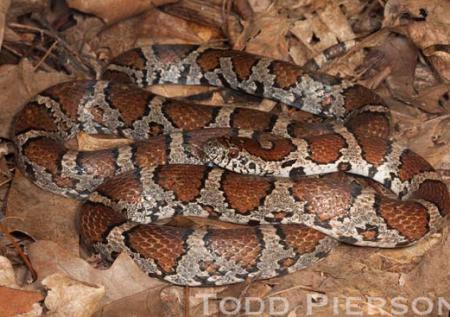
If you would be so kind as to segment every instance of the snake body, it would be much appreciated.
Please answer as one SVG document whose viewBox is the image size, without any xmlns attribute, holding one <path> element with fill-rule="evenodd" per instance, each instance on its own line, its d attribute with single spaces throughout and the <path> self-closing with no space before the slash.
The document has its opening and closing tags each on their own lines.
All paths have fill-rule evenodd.
<svg viewBox="0 0 450 317">
<path fill-rule="evenodd" d="M 249 278 L 269 278 L 306 267 L 326 256 L 339 241 L 356 245 L 382 247 L 398 247 L 412 244 L 440 228 L 450 208 L 450 200 L 446 186 L 431 166 L 421 157 L 389 140 L 389 114 L 382 100 L 369 89 L 323 74 L 304 71 L 300 66 L 238 51 L 186 45 L 160 45 L 133 49 L 120 55 L 109 64 L 103 75 L 106 81 L 78 81 L 59 84 L 35 96 L 18 115 L 15 124 L 15 140 L 18 150 L 18 165 L 38 186 L 61 195 L 84 199 L 80 214 L 80 233 L 83 241 L 108 261 L 113 261 L 119 252 L 127 252 L 145 273 L 181 285 L 221 285 L 239 282 Z M 284 114 L 276 115 L 244 108 L 203 106 L 159 97 L 138 87 L 161 83 L 170 83 L 227 87 L 257 96 L 266 97 L 321 116 L 334 118 L 338 122 L 317 126 L 294 121 Z M 255 226 L 233 229 L 191 229 L 152 224 L 175 215 L 210 217 L 225 221 Z M 135 141 L 131 144 L 90 152 L 70 148 L 67 144 L 79 132 L 125 137 Z M 342 171 L 367 177 L 384 185 L 398 197 L 388 197 L 359 179 L 327 174 Z"/>
</svg>

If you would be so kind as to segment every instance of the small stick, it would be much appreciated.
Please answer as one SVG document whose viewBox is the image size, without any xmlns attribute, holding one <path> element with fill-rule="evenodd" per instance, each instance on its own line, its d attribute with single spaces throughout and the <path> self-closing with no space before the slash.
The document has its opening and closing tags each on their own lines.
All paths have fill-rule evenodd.
<svg viewBox="0 0 450 317">
<path fill-rule="evenodd" d="M 7 179 L 5 181 L 1 182 L 0 183 L 0 187 L 1 187 L 6 184 L 10 182 L 11 182 L 12 178 Z"/>
<path fill-rule="evenodd" d="M 190 287 L 186 286 L 185 288 L 184 286 L 184 309 L 183 316 L 185 317 L 189 317 L 190 303 L 189 301 L 190 297 Z"/>
<path fill-rule="evenodd" d="M 45 53 L 44 55 L 39 61 L 33 68 L 33 72 L 35 72 L 40 66 L 47 58 L 55 47 L 58 42 L 56 39 L 51 46 L 48 49 Z"/>
<path fill-rule="evenodd" d="M 30 272 L 32 276 L 34 282 L 37 278 L 37 274 L 32 265 L 32 264 L 27 255 L 25 255 L 21 248 L 15 240 L 10 234 L 8 228 L 1 223 L 0 224 L 0 232 L 4 232 L 3 233 L 7 239 L 8 238 L 24 262 Z"/>
<path fill-rule="evenodd" d="M 58 35 L 54 32 L 36 27 L 28 25 L 17 23 L 10 23 L 7 25 L 12 28 L 16 28 L 30 31 L 35 32 L 39 32 L 40 34 L 44 34 L 54 39 L 66 49 L 74 58 L 74 62 L 79 66 L 89 75 L 95 74 L 95 72 L 87 61 L 63 39 Z"/>
</svg>

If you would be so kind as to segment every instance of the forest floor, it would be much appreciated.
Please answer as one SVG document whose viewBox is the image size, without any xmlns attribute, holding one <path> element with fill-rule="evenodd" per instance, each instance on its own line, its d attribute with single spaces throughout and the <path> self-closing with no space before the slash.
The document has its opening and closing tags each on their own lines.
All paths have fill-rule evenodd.
<svg viewBox="0 0 450 317">
<path fill-rule="evenodd" d="M 132 47 L 160 43 L 200 44 L 211 43 L 292 62 L 302 65 L 328 48 L 342 42 L 349 43 L 349 49 L 321 66 L 320 71 L 350 79 L 374 90 L 385 100 L 392 113 L 395 140 L 421 155 L 433 165 L 450 186 L 450 2 L 439 0 L 279 0 L 180 0 L 156 0 L 148 1 L 102 0 L 92 1 L 2 0 L 0 7 L 0 137 L 10 140 L 13 117 L 33 95 L 57 83 L 76 79 L 97 78 L 102 68 L 111 58 Z M 222 287 L 186 288 L 171 285 L 143 274 L 127 255 L 121 254 L 109 269 L 95 268 L 80 245 L 75 219 L 80 202 L 42 191 L 15 169 L 14 155 L 1 155 L 6 150 L 0 146 L 0 316 L 124 316 L 199 316 L 252 315 L 306 316 L 312 312 L 314 316 L 349 316 L 349 297 L 352 309 L 361 315 L 404 316 L 448 316 L 445 300 L 450 303 L 450 241 L 447 228 L 410 248 L 387 250 L 341 245 L 321 262 L 306 269 L 283 277 Z M 154 86 L 151 91 L 170 97 L 200 94 L 203 104 L 250 104 L 257 109 L 276 112 L 290 110 L 278 103 L 235 94 L 216 88 L 172 86 Z M 394 304 L 396 299 L 406 305 L 403 310 Z M 189 220 L 194 225 L 205 225 L 197 220 Z"/>
</svg>

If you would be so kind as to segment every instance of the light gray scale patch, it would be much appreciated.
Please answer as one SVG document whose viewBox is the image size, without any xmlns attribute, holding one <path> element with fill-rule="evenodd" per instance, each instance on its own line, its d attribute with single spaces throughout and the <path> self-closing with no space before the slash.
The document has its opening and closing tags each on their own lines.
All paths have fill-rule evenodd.
<svg viewBox="0 0 450 317">
<path fill-rule="evenodd" d="M 236 73 L 234 72 L 232 59 L 229 57 L 222 57 L 224 58 L 220 58 L 219 63 L 220 61 L 220 71 L 223 76 L 224 77 L 226 82 L 230 85 L 231 88 L 237 89 L 239 88 L 239 84 Z"/>
<path fill-rule="evenodd" d="M 172 124 L 171 122 L 167 120 L 163 113 L 161 107 L 166 98 L 160 97 L 156 97 L 152 100 L 150 105 L 147 105 L 150 109 L 149 113 L 141 118 L 133 122 L 133 129 L 124 129 L 124 135 L 135 140 L 145 140 L 150 137 L 149 133 L 149 129 L 152 124 L 158 124 L 164 126 L 163 133 L 169 133 L 177 130 Z"/>
<path fill-rule="evenodd" d="M 241 89 L 242 89 L 248 93 L 254 93 L 257 89 L 257 83 L 261 83 L 264 88 L 264 97 L 277 100 L 287 104 L 292 104 L 294 100 L 292 94 L 284 90 L 273 87 L 275 76 L 269 72 L 269 67 L 273 60 L 269 58 L 263 58 L 265 57 L 259 59 L 255 66 L 252 67 L 252 72 L 248 79 L 241 82 L 240 85 Z"/>
<path fill-rule="evenodd" d="M 77 164 L 76 160 L 79 153 L 78 151 L 67 151 L 63 156 L 61 162 L 62 169 L 61 174 L 64 176 L 69 176 L 76 175 L 77 173 Z"/>
<path fill-rule="evenodd" d="M 244 275 L 247 273 L 240 265 L 235 262 L 211 253 L 206 247 L 204 243 L 204 239 L 207 232 L 206 230 L 195 230 L 188 238 L 186 242 L 189 249 L 187 253 L 182 256 L 178 263 L 176 275 L 166 277 L 167 280 L 173 283 L 180 284 L 200 285 L 199 279 L 207 279 L 209 283 L 226 284 L 244 281 L 242 277 L 238 277 L 237 275 Z M 223 275 L 215 276 L 206 271 L 202 270 L 200 267 L 201 262 L 208 263 L 213 263 L 219 267 L 218 271 L 225 274 Z"/>
<path fill-rule="evenodd" d="M 41 105 L 45 105 L 49 109 L 52 116 L 57 126 L 59 131 L 62 138 L 66 138 L 70 137 L 74 135 L 78 132 L 79 126 L 72 121 L 62 110 L 59 103 L 47 96 L 37 95 L 35 99 L 36 102 Z"/>
<path fill-rule="evenodd" d="M 144 203 L 146 207 L 146 210 L 153 212 L 153 216 L 159 219 L 164 219 L 173 216 L 175 212 L 174 205 L 181 205 L 177 201 L 173 192 L 164 189 L 153 181 L 154 172 L 154 168 L 146 168 L 141 171 L 141 179 L 142 185 L 144 189 L 143 195 Z"/>
<path fill-rule="evenodd" d="M 29 140 L 42 137 L 47 138 L 54 140 L 58 142 L 62 142 L 62 139 L 59 133 L 55 132 L 40 131 L 36 130 L 30 130 L 32 131 L 27 131 L 18 135 L 16 135 L 16 144 L 20 151 L 22 151 L 24 146 Z"/>
<path fill-rule="evenodd" d="M 185 69 L 185 65 L 191 65 L 187 78 L 188 80 L 185 84 L 192 85 L 198 85 L 202 76 L 200 69 L 195 67 L 195 62 L 201 50 L 197 50 L 191 53 L 182 60 L 175 61 L 168 65 L 161 62 L 154 54 L 152 47 L 147 46 L 141 48 L 141 50 L 146 59 L 147 82 L 155 84 L 162 83 L 180 83 L 181 74 Z M 159 77 L 154 75 L 159 74 Z"/>
<path fill-rule="evenodd" d="M 115 64 L 112 64 L 108 65 L 107 70 L 116 71 L 120 73 L 126 73 L 128 77 L 133 79 L 135 85 L 136 85 L 141 88 L 143 88 L 147 85 L 144 84 L 143 77 L 143 72 L 140 70 L 136 70 L 129 67 Z"/>
<path fill-rule="evenodd" d="M 200 197 L 198 198 L 198 202 L 206 206 L 213 206 L 216 212 L 217 212 L 221 215 L 225 215 L 230 212 L 225 201 L 226 201 L 222 191 L 220 190 L 221 184 L 220 182 L 224 171 L 220 169 L 212 169 L 208 174 L 208 176 L 205 180 L 205 184 L 200 193 Z"/>
<path fill-rule="evenodd" d="M 222 80 L 219 76 L 219 74 L 222 74 L 222 71 L 220 69 L 216 69 L 212 72 L 208 72 L 203 75 L 204 77 L 208 82 L 210 84 L 213 86 L 222 87 L 223 85 Z"/>
<path fill-rule="evenodd" d="M 194 151 L 187 146 L 184 141 L 183 133 L 172 133 L 171 138 L 170 151 L 168 161 L 171 164 L 188 164 L 199 165 L 203 162 L 191 152 Z"/>
<path fill-rule="evenodd" d="M 420 186 L 424 181 L 429 180 L 441 181 L 442 183 L 442 179 L 438 172 L 433 171 L 425 172 L 416 175 L 412 178 L 410 182 L 406 182 L 409 186 L 408 188 L 411 193 L 419 189 Z"/>
<path fill-rule="evenodd" d="M 341 236 L 350 236 L 357 239 L 355 245 L 366 246 L 373 246 L 391 248 L 402 242 L 406 242 L 406 239 L 396 230 L 390 229 L 384 219 L 376 214 L 376 210 L 373 207 L 375 203 L 375 193 L 373 189 L 369 188 L 365 188 L 359 196 L 354 200 L 350 209 L 349 216 L 339 221 L 333 219 L 330 224 L 333 228 L 333 233 L 329 235 L 337 238 Z M 365 230 L 367 226 L 376 227 L 378 231 L 378 239 L 381 241 L 367 241 L 359 234 L 357 229 Z"/>
<path fill-rule="evenodd" d="M 290 118 L 281 114 L 276 121 L 275 124 L 272 129 L 272 133 L 275 135 L 282 137 L 289 137 L 288 129 L 289 123 L 290 125 L 293 121 L 289 119 Z"/>
<path fill-rule="evenodd" d="M 291 258 L 294 256 L 294 252 L 292 248 L 286 249 L 285 248 L 276 232 L 276 228 L 271 226 L 265 226 L 260 228 L 264 244 L 261 255 L 258 261 L 257 266 L 260 272 L 259 276 L 262 278 L 268 278 L 274 276 L 280 268 L 280 261 L 287 258 Z"/>
<path fill-rule="evenodd" d="M 419 200 L 415 200 L 422 205 L 427 209 L 429 216 L 429 223 L 430 233 L 434 233 L 435 232 L 444 225 L 447 219 L 444 217 L 442 217 L 437 206 L 430 202 L 420 199 Z"/>
<path fill-rule="evenodd" d="M 214 123 L 212 123 L 207 127 L 210 128 L 226 128 L 230 127 L 231 116 L 235 110 L 235 108 L 231 107 L 221 107 L 214 121 Z"/>
<path fill-rule="evenodd" d="M 391 190 L 397 195 L 405 189 L 405 186 L 409 186 L 402 182 L 399 178 L 398 172 L 393 175 L 392 171 L 399 171 L 399 168 L 401 164 L 400 158 L 402 153 L 404 152 L 405 148 L 394 142 L 391 147 L 391 152 L 387 156 L 384 163 L 380 165 L 377 169 L 377 173 L 374 175 L 373 179 L 383 184 L 385 179 L 391 180 L 391 186 L 388 188 Z"/>
<path fill-rule="evenodd" d="M 290 189 L 292 188 L 292 183 L 289 181 L 281 181 L 275 182 L 275 187 L 270 194 L 265 198 L 263 206 L 259 208 L 261 211 L 261 221 L 266 218 L 275 218 L 275 213 L 282 211 L 293 215 L 287 217 L 283 219 L 283 223 L 303 223 L 303 221 L 305 210 L 305 204 L 294 200 L 294 199 L 290 193 Z"/>
<path fill-rule="evenodd" d="M 330 106 L 329 110 L 324 113 L 330 117 L 335 118 L 338 122 L 342 122 L 345 118 L 347 111 L 344 106 L 345 102 L 345 98 L 343 94 L 342 94 L 344 90 L 354 86 L 354 83 L 349 81 L 343 80 L 340 85 L 332 86 L 332 91 L 328 93 L 328 98 L 332 98 L 334 101 L 332 105 Z"/>
<path fill-rule="evenodd" d="M 146 274 L 151 274 L 159 276 L 161 276 L 164 274 L 159 270 L 158 266 L 154 260 L 152 259 L 142 257 L 139 253 L 131 251 L 128 247 L 126 250 L 127 254 L 131 257 L 142 271 L 148 273 Z"/>
<path fill-rule="evenodd" d="M 108 86 L 108 82 L 104 81 L 99 81 L 95 84 L 94 95 L 86 100 L 78 109 L 78 120 L 82 123 L 83 131 L 89 134 L 103 133 L 112 134 L 117 134 L 118 128 L 124 127 L 119 111 L 110 107 L 105 98 L 105 90 Z M 102 112 L 102 122 L 100 123 L 95 121 L 93 113 L 92 113 L 94 109 L 100 109 Z"/>
<path fill-rule="evenodd" d="M 370 104 L 362 107 L 351 113 L 353 117 L 356 114 L 364 112 L 381 113 L 389 113 L 389 108 L 383 105 L 371 104 Z"/>
<path fill-rule="evenodd" d="M 111 256 L 112 254 L 119 253 L 123 250 L 128 250 L 128 247 L 125 245 L 124 240 L 125 237 L 123 233 L 133 228 L 136 224 L 129 222 L 127 222 L 121 225 L 116 226 L 111 230 L 106 238 L 107 243 L 96 243 L 95 247 L 107 260 L 111 262 L 114 260 Z"/>
<path fill-rule="evenodd" d="M 142 270 L 148 274 L 152 274 L 160 276 L 163 275 L 156 264 L 153 259 L 143 258 L 140 254 L 133 251 L 126 245 L 125 241 L 125 237 L 124 233 L 128 231 L 138 224 L 131 222 L 127 222 L 123 224 L 115 227 L 108 235 L 106 239 L 107 243 L 95 243 L 94 248 L 108 260 L 111 262 L 114 260 L 110 255 L 121 252 L 123 249 L 129 255 L 138 266 Z"/>
<path fill-rule="evenodd" d="M 125 145 L 127 146 L 121 146 L 117 148 L 117 152 L 118 154 L 116 162 L 117 166 L 119 166 L 119 170 L 115 173 L 118 174 L 133 170 L 135 167 L 132 160 L 133 154 L 133 150 L 131 146 Z"/>
<path fill-rule="evenodd" d="M 111 208 L 117 211 L 121 211 L 122 210 L 118 209 L 116 204 L 109 198 L 100 194 L 99 192 L 95 191 L 89 195 L 88 201 L 94 203 L 99 203 Z"/>
<path fill-rule="evenodd" d="M 59 187 L 53 180 L 53 176 L 49 173 L 42 167 L 28 160 L 27 159 L 27 163 L 31 165 L 35 173 L 36 177 L 34 184 L 43 189 L 55 193 L 60 193 L 60 194 L 72 197 L 76 196 L 80 196 L 78 192 L 75 189 Z"/>
<path fill-rule="evenodd" d="M 348 146 L 340 150 L 342 157 L 334 164 L 339 165 L 339 163 L 347 163 L 351 165 L 351 169 L 347 172 L 354 174 L 362 176 L 369 176 L 369 172 L 372 165 L 363 159 L 362 154 L 362 150 L 354 135 L 351 133 L 342 129 L 338 134 L 343 137 Z"/>
</svg>

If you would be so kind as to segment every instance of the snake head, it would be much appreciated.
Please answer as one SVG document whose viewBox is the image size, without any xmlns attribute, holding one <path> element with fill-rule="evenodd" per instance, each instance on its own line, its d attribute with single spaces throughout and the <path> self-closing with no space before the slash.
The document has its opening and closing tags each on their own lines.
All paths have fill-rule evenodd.
<svg viewBox="0 0 450 317">
<path fill-rule="evenodd" d="M 270 174 L 267 170 L 265 161 L 254 155 L 249 151 L 257 142 L 249 138 L 237 137 L 220 137 L 218 138 L 214 138 L 209 140 L 203 144 L 203 153 L 207 161 L 208 161 L 222 168 L 242 174 L 261 175 L 266 175 Z"/>
</svg>

